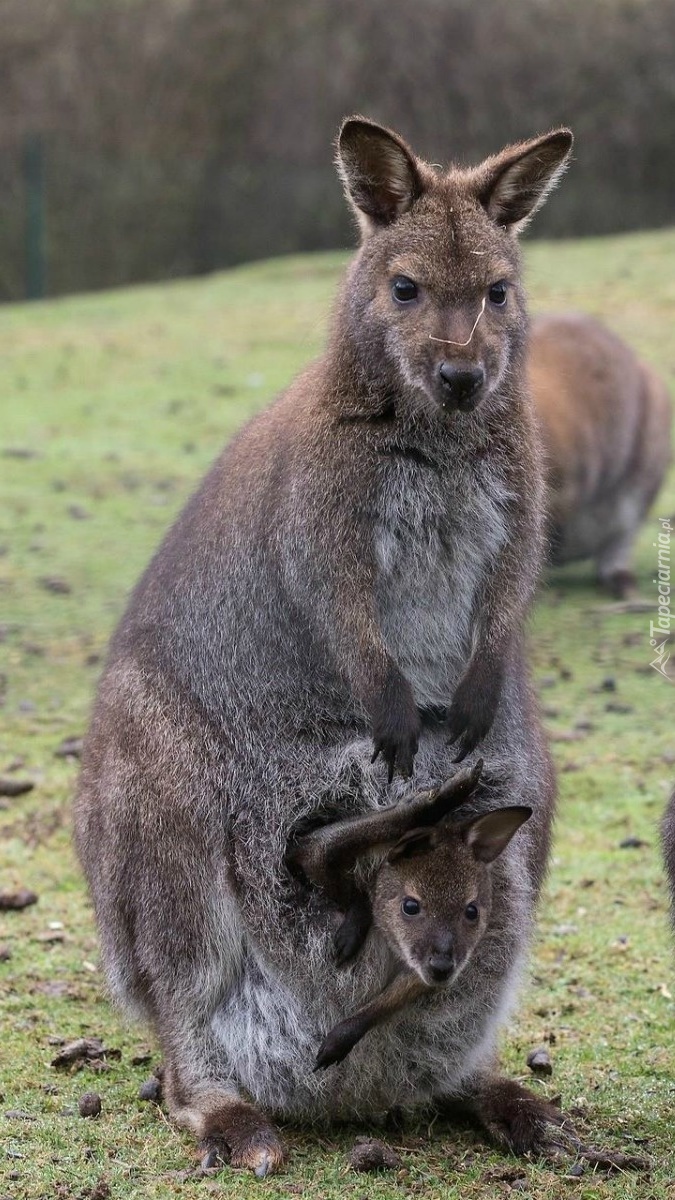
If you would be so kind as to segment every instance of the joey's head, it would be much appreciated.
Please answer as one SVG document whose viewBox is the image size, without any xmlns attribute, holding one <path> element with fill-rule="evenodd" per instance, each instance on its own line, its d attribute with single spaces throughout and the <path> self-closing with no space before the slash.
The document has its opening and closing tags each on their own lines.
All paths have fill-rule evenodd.
<svg viewBox="0 0 675 1200">
<path fill-rule="evenodd" d="M 355 345 L 371 381 L 405 389 L 427 412 L 468 413 L 494 396 L 512 368 L 520 364 L 526 329 L 526 314 L 520 278 L 519 234 L 562 174 L 572 146 L 572 135 L 566 128 L 508 148 L 474 168 L 440 170 L 418 159 L 398 135 L 361 117 L 346 119 L 338 139 L 337 166 L 362 231 L 362 246 L 348 274 L 339 311 L 340 327 Z"/>
<path fill-rule="evenodd" d="M 373 920 L 406 965 L 416 972 L 425 984 L 432 986 L 451 983 L 466 964 L 486 929 L 493 902 L 491 865 L 502 853 L 520 827 L 532 814 L 529 807 L 510 807 L 498 809 L 464 823 L 447 822 L 410 831 L 392 847 L 377 876 L 373 901 Z"/>
</svg>

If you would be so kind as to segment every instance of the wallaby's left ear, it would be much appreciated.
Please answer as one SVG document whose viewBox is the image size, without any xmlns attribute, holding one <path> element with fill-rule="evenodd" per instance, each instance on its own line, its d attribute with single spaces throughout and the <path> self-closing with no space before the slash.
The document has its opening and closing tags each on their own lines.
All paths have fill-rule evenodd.
<svg viewBox="0 0 675 1200">
<path fill-rule="evenodd" d="M 474 820 L 465 826 L 462 832 L 463 839 L 478 861 L 490 863 L 502 853 L 521 825 L 531 817 L 533 809 L 525 806 L 515 806 L 497 809 Z"/>
<path fill-rule="evenodd" d="M 486 160 L 478 170 L 478 199 L 496 224 L 513 228 L 514 232 L 520 232 L 543 203 L 566 169 L 573 143 L 571 130 L 561 128 L 547 135 L 507 148 L 497 155 Z"/>
<path fill-rule="evenodd" d="M 403 858 L 409 858 L 426 854 L 436 846 L 438 841 L 437 830 L 433 828 L 419 828 L 410 831 L 403 835 L 388 852 L 387 861 L 392 864 Z"/>
</svg>

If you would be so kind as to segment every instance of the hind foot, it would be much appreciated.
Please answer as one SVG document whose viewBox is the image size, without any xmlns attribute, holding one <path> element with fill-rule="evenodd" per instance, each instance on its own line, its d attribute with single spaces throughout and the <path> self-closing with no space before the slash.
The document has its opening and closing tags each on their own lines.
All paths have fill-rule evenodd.
<svg viewBox="0 0 675 1200">
<path fill-rule="evenodd" d="M 533 1153 L 556 1157 L 562 1152 L 569 1151 L 580 1144 L 564 1114 L 552 1104 L 542 1099 L 515 1082 L 500 1076 L 492 1076 L 480 1081 L 475 1091 L 455 1100 L 449 1097 L 447 1107 L 457 1110 L 459 1099 L 462 1106 L 473 1112 L 491 1139 L 500 1147 L 518 1155 Z M 446 1107 L 441 1101 L 439 1107 Z"/>
<path fill-rule="evenodd" d="M 637 583 L 636 578 L 632 571 L 622 568 L 607 574 L 601 575 L 599 580 L 601 587 L 617 600 L 628 600 L 635 596 L 637 591 Z"/>
<path fill-rule="evenodd" d="M 285 1163 L 286 1153 L 274 1127 L 252 1106 L 238 1101 L 225 1105 L 218 1111 L 209 1112 L 206 1122 L 206 1130 L 199 1147 L 202 1168 L 207 1169 L 226 1164 L 233 1168 L 250 1170 L 261 1179 L 278 1171 Z"/>
<path fill-rule="evenodd" d="M 565 1135 L 566 1119 L 559 1109 L 513 1081 L 499 1077 L 492 1080 L 480 1098 L 475 1111 L 486 1131 L 499 1144 L 517 1154 L 559 1152 L 569 1144 Z"/>
</svg>

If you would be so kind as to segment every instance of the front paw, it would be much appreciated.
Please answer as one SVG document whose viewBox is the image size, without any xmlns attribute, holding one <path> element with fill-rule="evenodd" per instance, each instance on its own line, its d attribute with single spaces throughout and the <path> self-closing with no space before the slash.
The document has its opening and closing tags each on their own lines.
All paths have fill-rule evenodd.
<svg viewBox="0 0 675 1200">
<path fill-rule="evenodd" d="M 469 669 L 458 685 L 448 714 L 447 725 L 449 736 L 449 743 L 458 742 L 458 751 L 453 761 L 459 762 L 468 756 L 490 731 L 495 718 L 501 693 L 501 672 L 496 670 L 491 673 Z"/>
<path fill-rule="evenodd" d="M 333 943 L 335 964 L 340 967 L 348 964 L 357 954 L 363 944 L 363 938 L 360 933 L 344 920 L 335 932 L 333 938 Z"/>
<path fill-rule="evenodd" d="M 410 685 L 400 673 L 396 672 L 388 681 L 379 700 L 373 719 L 373 763 L 381 754 L 388 768 L 388 782 L 392 783 L 395 768 L 405 777 L 412 775 L 414 758 L 418 750 L 421 721 Z"/>
<path fill-rule="evenodd" d="M 314 1072 L 326 1069 L 331 1066 L 341 1062 L 345 1059 L 362 1035 L 362 1031 L 358 1030 L 349 1018 L 336 1026 L 326 1035 L 318 1051 L 314 1067 Z"/>
<path fill-rule="evenodd" d="M 354 900 L 340 925 L 335 932 L 333 938 L 336 965 L 343 966 L 350 962 L 361 950 L 368 934 L 372 921 L 372 912 L 369 900 L 366 895 L 360 895 Z"/>
</svg>

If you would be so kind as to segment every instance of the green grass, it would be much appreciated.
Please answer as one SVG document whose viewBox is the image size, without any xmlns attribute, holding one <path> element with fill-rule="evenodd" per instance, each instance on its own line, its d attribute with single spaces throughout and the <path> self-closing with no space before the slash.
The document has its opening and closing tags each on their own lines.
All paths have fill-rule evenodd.
<svg viewBox="0 0 675 1200">
<path fill-rule="evenodd" d="M 345 1155 L 359 1130 L 320 1138 L 293 1128 L 285 1131 L 293 1152 L 286 1174 L 261 1184 L 227 1170 L 206 1181 L 179 1175 L 192 1161 L 192 1141 L 136 1095 L 149 1067 L 131 1065 L 132 1056 L 153 1045 L 147 1030 L 126 1025 L 106 1001 L 91 913 L 69 842 L 69 811 L 77 765 L 52 753 L 63 737 L 82 733 L 106 641 L 131 586 L 169 522 L 224 440 L 318 350 L 343 256 L 323 255 L 254 265 L 201 281 L 0 309 L 0 450 L 25 451 L 32 457 L 0 456 L 0 671 L 6 678 L 0 740 L 0 775 L 19 756 L 36 789 L 0 810 L 2 884 L 30 886 L 40 894 L 37 906 L 0 917 L 0 940 L 12 953 L 0 966 L 1 1047 L 0 1052 L 0 1197 L 86 1197 L 105 1178 L 114 1197 L 264 1196 L 478 1198 L 506 1194 L 520 1169 L 526 1192 L 541 1197 L 663 1197 L 675 1195 L 673 1016 L 673 960 L 656 826 L 675 775 L 675 688 L 649 668 L 648 614 L 614 614 L 596 594 L 585 566 L 546 579 L 533 621 L 532 655 L 560 773 L 561 801 L 554 857 L 532 969 L 515 1022 L 504 1037 L 504 1064 L 513 1075 L 525 1078 L 527 1050 L 550 1037 L 555 1074 L 535 1087 L 585 1111 L 580 1123 L 596 1143 L 643 1150 L 653 1159 L 653 1175 L 563 1179 L 566 1167 L 516 1161 L 492 1152 L 475 1131 L 423 1126 L 389 1139 L 401 1150 L 403 1169 L 377 1178 L 350 1174 Z M 579 243 L 533 244 L 527 255 L 532 308 L 581 307 L 602 316 L 672 380 L 675 361 L 675 231 Z M 105 1073 L 56 1074 L 51 1039 L 98 1034 L 123 1054 Z M 651 596 L 656 518 L 643 530 L 638 565 L 642 592 Z M 103 1113 L 97 1121 L 77 1116 L 77 1097 L 92 1088 L 102 1095 Z M 675 475 L 655 512 L 675 512 Z M 47 591 L 40 581 L 57 577 L 70 592 Z M 636 849 L 618 848 L 628 834 L 647 843 Z M 608 700 L 631 706 L 630 713 L 607 712 Z M 3 1118 L 12 1108 L 26 1111 L 32 1119 Z M 600 689 L 608 675 L 616 680 L 616 694 Z M 44 933 L 62 934 L 63 941 L 46 943 Z"/>
</svg>

